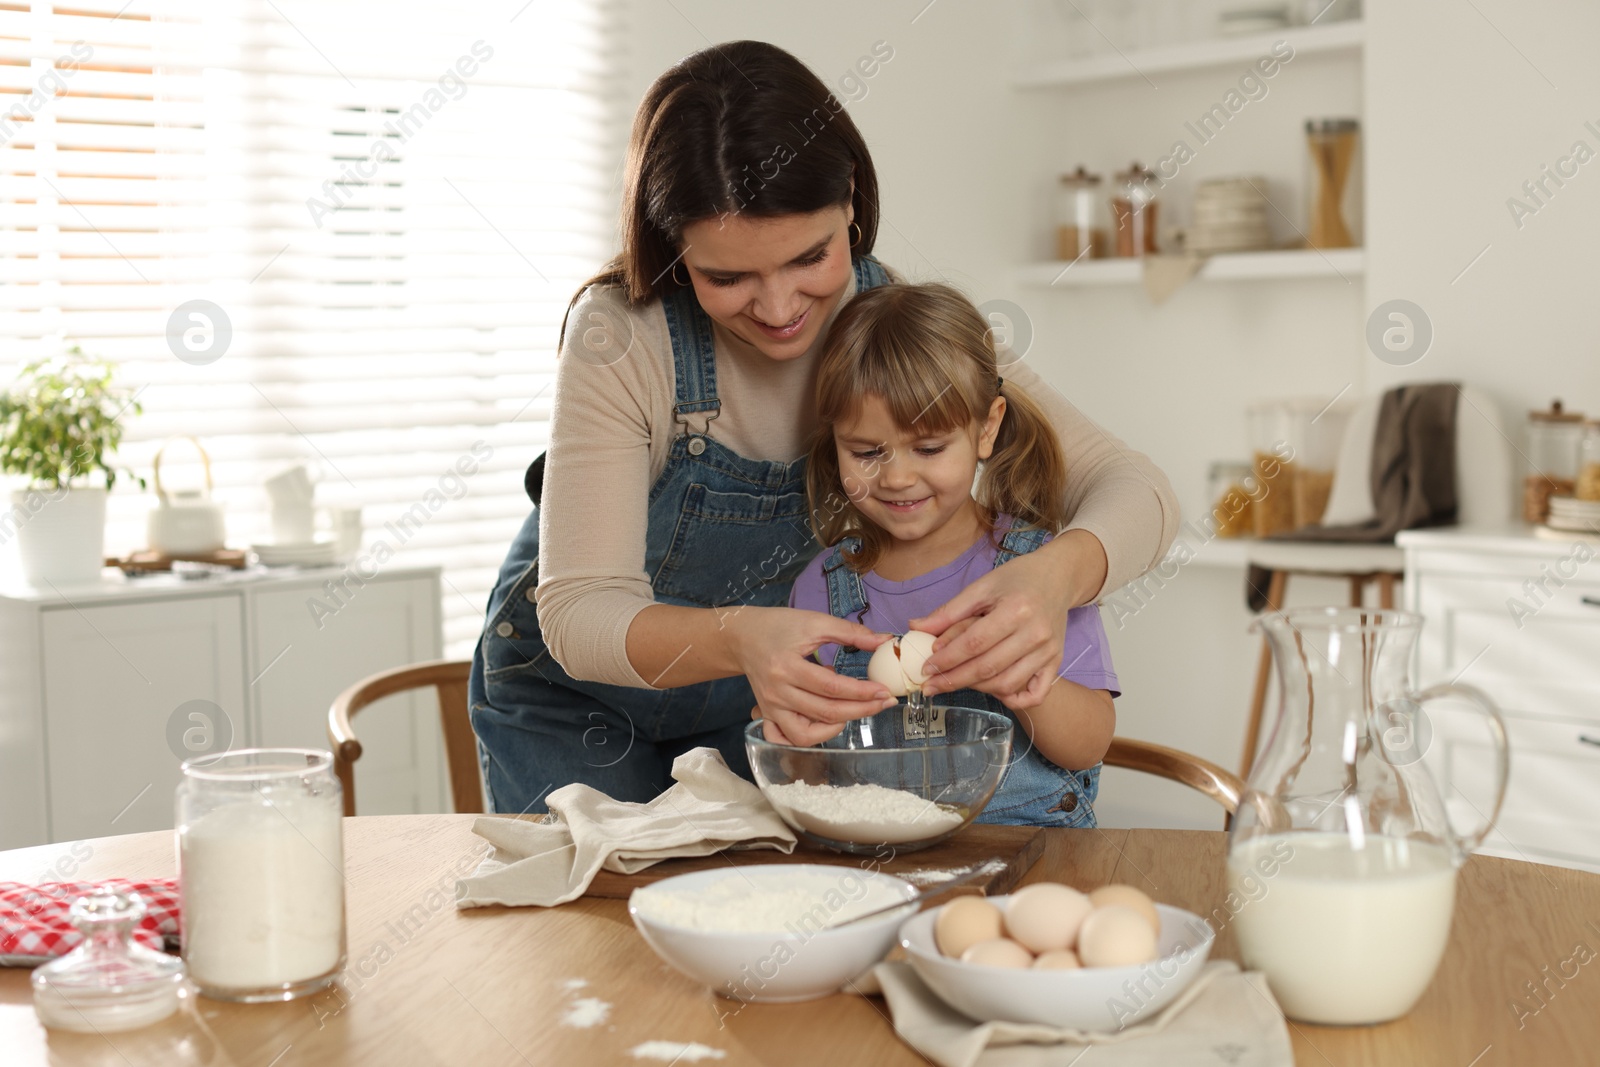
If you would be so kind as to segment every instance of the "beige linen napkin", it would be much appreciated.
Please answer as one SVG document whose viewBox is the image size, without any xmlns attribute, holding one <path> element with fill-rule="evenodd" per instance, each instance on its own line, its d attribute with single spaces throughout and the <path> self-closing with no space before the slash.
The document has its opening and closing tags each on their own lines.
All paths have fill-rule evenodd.
<svg viewBox="0 0 1600 1067">
<path fill-rule="evenodd" d="M 543 822 L 497 817 L 478 818 L 472 830 L 496 847 L 473 874 L 456 883 L 456 905 L 460 909 L 490 905 L 557 905 L 580 897 L 601 869 L 632 874 L 664 859 L 707 855 L 732 846 L 793 851 L 797 840 L 754 785 L 730 771 L 718 750 L 703 746 L 680 755 L 673 764 L 674 785 L 648 803 L 619 802 L 589 786 L 573 783 L 550 793 L 547 802 L 552 818 Z"/>
<path fill-rule="evenodd" d="M 1293 1054 L 1285 1021 L 1262 972 L 1241 972 L 1232 961 L 1211 961 L 1188 989 L 1157 1015 L 1117 1032 L 1095 1033 L 1032 1024 L 978 1023 L 951 1008 L 925 985 L 908 962 L 882 963 L 872 973 L 890 1008 L 897 1034 L 911 1047 L 941 1067 L 1060 1067 L 1083 1054 L 1084 1046 L 1097 1046 L 1085 1060 L 1097 1067 L 1168 1067 L 1173 1064 L 1214 1063 L 1240 1067 L 1293 1067 Z M 857 982 L 860 992 L 870 992 L 870 982 Z"/>
<path fill-rule="evenodd" d="M 1153 304 L 1160 306 L 1192 278 L 1206 264 L 1207 256 L 1191 253 L 1180 255 L 1146 255 L 1142 261 L 1142 276 L 1144 287 Z"/>
</svg>

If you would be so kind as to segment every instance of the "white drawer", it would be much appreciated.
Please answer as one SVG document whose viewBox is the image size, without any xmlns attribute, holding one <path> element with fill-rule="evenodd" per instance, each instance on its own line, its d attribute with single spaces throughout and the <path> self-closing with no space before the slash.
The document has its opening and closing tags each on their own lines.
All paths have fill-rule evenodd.
<svg viewBox="0 0 1600 1067">
<path fill-rule="evenodd" d="M 1535 716 L 1576 718 L 1600 723 L 1600 584 L 1569 582 L 1534 599 L 1519 581 L 1503 577 L 1460 577 L 1423 574 L 1418 589 L 1418 606 L 1426 618 L 1421 643 L 1419 680 L 1425 685 L 1455 679 L 1484 689 L 1505 709 Z"/>
<path fill-rule="evenodd" d="M 1533 861 L 1600 863 L 1600 729 L 1585 723 L 1539 719 L 1512 714 L 1504 715 L 1511 748 L 1510 781 L 1497 825 L 1484 846 L 1500 854 L 1515 855 L 1520 851 Z M 1485 725 L 1472 715 L 1442 711 L 1430 717 L 1434 735 L 1426 759 L 1442 788 L 1460 827 L 1482 823 L 1478 811 L 1486 812 L 1493 772 L 1493 755 Z"/>
</svg>

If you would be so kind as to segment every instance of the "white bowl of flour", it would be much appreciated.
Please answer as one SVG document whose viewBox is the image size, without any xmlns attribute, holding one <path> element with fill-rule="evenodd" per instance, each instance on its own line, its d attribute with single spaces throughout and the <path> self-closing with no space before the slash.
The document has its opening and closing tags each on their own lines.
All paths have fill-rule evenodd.
<svg viewBox="0 0 1600 1067">
<path fill-rule="evenodd" d="M 900 853 L 925 848 L 945 840 L 976 818 L 992 797 L 1009 761 L 1014 727 L 1008 717 L 980 709 L 937 706 L 929 717 L 912 714 L 904 704 L 850 723 L 838 737 L 808 749 L 766 741 L 760 721 L 752 722 L 745 732 L 746 748 L 757 785 L 779 816 L 805 841 L 838 851 L 881 855 L 885 845 Z"/>
<path fill-rule="evenodd" d="M 667 964 L 726 998 L 737 1001 L 787 1002 L 814 999 L 839 991 L 880 961 L 894 945 L 901 923 L 916 911 L 915 887 L 900 879 L 851 865 L 779 864 L 726 867 L 677 876 L 633 891 L 628 910 L 641 935 Z M 825 927 L 898 902 L 907 901 L 906 906 L 835 931 Z"/>
</svg>

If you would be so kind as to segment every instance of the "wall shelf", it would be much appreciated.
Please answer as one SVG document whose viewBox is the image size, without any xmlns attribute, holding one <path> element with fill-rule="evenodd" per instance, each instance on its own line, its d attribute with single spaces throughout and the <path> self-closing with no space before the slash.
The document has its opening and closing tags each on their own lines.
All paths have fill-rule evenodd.
<svg viewBox="0 0 1600 1067">
<path fill-rule="evenodd" d="M 1365 40 L 1365 24 L 1359 19 L 1318 26 L 1287 27 L 1273 32 L 1230 38 L 1211 39 L 1087 57 L 1051 61 L 1024 69 L 1012 79 L 1016 88 L 1044 88 L 1092 84 L 1140 78 L 1157 74 L 1187 72 L 1237 64 L 1249 64 L 1270 53 L 1276 42 L 1285 41 L 1294 49 L 1295 56 L 1360 54 Z"/>
<path fill-rule="evenodd" d="M 1326 278 L 1352 282 L 1364 273 L 1364 248 L 1322 250 L 1300 249 L 1214 255 L 1208 261 L 1194 279 L 1211 281 L 1304 278 Z M 1020 268 L 1018 279 L 1023 285 L 1063 288 L 1138 284 L 1142 277 L 1142 266 L 1135 258 L 1081 260 L 1074 264 L 1064 261 L 1033 263 Z"/>
</svg>

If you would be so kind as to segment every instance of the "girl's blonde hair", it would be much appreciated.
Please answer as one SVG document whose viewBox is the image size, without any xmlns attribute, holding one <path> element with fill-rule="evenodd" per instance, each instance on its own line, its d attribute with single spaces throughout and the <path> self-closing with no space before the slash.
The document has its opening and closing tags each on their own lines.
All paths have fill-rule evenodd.
<svg viewBox="0 0 1600 1067">
<path fill-rule="evenodd" d="M 858 415 L 865 395 L 881 396 L 897 425 L 916 434 L 938 435 L 983 424 L 996 395 L 1004 396 L 1008 404 L 990 458 L 985 462 L 975 492 L 981 519 L 992 532 L 998 512 L 1055 533 L 1065 525 L 1066 465 L 1057 436 L 1040 406 L 1014 383 L 1002 385 L 989 324 L 961 292 L 941 284 L 890 284 L 856 295 L 840 312 L 825 338 L 817 372 L 816 399 L 818 428 L 811 442 L 807 473 L 812 529 L 823 544 L 830 546 L 851 535 L 861 540 L 860 550 L 845 555 L 850 568 L 859 572 L 871 569 L 891 542 L 891 536 L 865 518 L 849 498 L 862 490 L 843 484 L 834 438 L 835 425 Z"/>
</svg>

